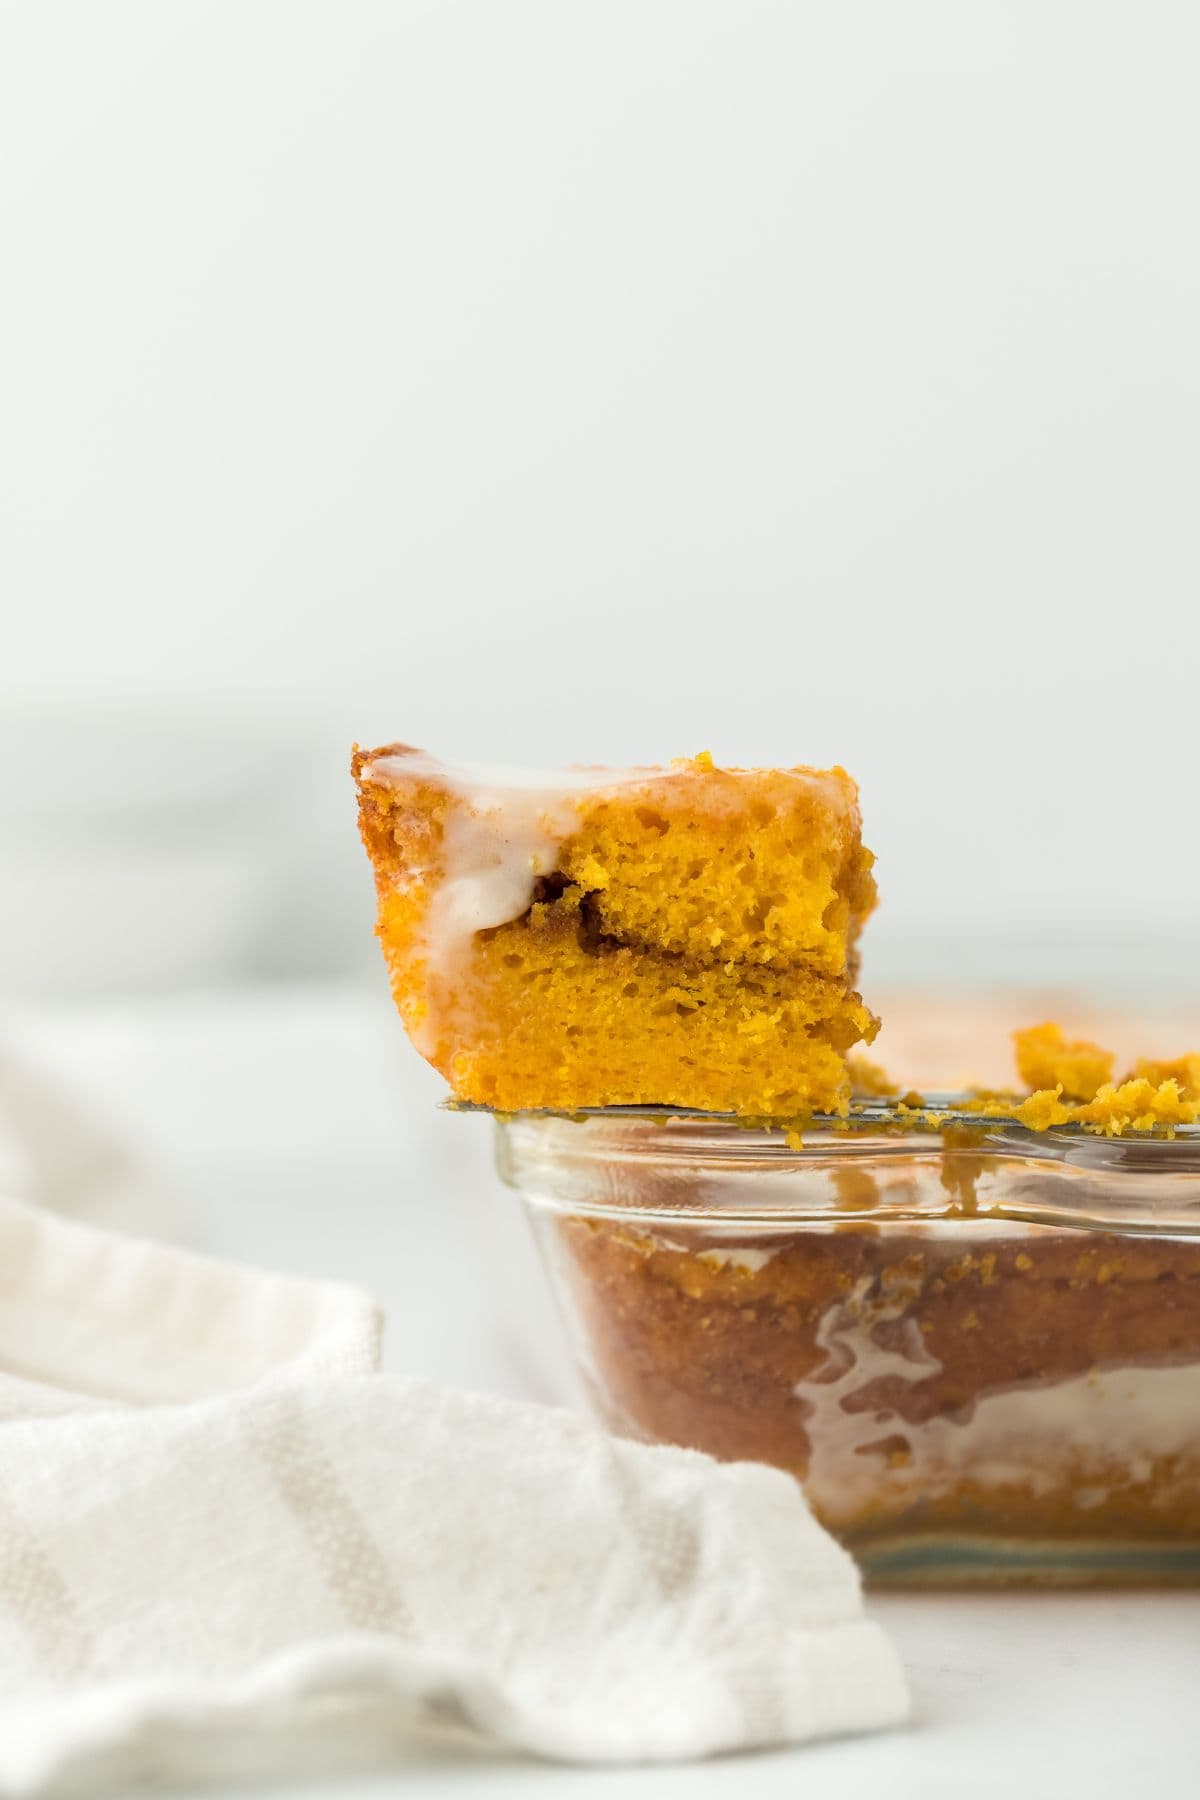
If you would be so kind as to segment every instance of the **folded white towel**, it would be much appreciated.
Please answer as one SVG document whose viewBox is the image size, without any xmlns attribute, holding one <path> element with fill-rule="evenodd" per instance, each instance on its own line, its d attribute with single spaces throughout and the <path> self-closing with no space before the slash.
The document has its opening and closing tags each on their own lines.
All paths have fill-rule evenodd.
<svg viewBox="0 0 1200 1800">
<path fill-rule="evenodd" d="M 611 1439 L 572 1413 L 454 1392 L 376 1372 L 378 1316 L 354 1290 L 270 1276 L 71 1223 L 16 1202 L 0 1204 L 0 1794 L 25 1796 L 65 1782 L 189 1778 L 242 1767 L 279 1772 L 324 1750 L 356 1761 L 385 1759 L 421 1728 L 456 1723 L 552 1758 L 604 1761 L 687 1757 L 893 1724 L 907 1712 L 905 1683 L 890 1643 L 863 1615 L 856 1568 L 811 1517 L 796 1484 L 776 1471 Z"/>
</svg>

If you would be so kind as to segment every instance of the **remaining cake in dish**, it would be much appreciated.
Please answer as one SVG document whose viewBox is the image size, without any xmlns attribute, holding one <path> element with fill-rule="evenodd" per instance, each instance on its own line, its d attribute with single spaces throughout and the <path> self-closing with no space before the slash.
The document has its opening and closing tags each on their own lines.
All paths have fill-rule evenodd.
<svg viewBox="0 0 1200 1800">
<path fill-rule="evenodd" d="M 630 1229 L 577 1214 L 553 1220 L 558 1242 L 544 1244 L 566 1289 L 595 1395 L 606 1419 L 621 1433 L 700 1448 L 721 1458 L 770 1461 L 799 1475 L 814 1511 L 881 1575 L 891 1566 L 910 1580 L 943 1558 L 918 1546 L 938 1537 L 973 1544 L 973 1581 L 1010 1578 L 1024 1544 L 1041 1546 L 1044 1580 L 1080 1579 L 1054 1546 L 1077 1555 L 1088 1579 L 1122 1544 L 1141 1543 L 1169 1562 L 1171 1550 L 1187 1552 L 1193 1581 L 1200 1572 L 1200 1245 L 1034 1225 L 842 1219 L 840 1230 L 798 1226 L 738 1242 L 703 1225 Z M 895 1169 L 919 1183 L 920 1168 L 893 1154 Z"/>
<path fill-rule="evenodd" d="M 524 1116 L 502 1122 L 498 1157 L 503 1178 L 523 1193 L 594 1405 L 619 1433 L 777 1465 L 801 1478 L 816 1516 L 853 1548 L 873 1578 L 903 1581 L 1200 1581 L 1200 1242 L 1195 1223 L 1200 1177 L 1195 1137 L 1110 1142 L 1074 1128 L 1038 1137 L 1011 1125 L 934 1137 L 926 1130 L 874 1132 L 861 1125 L 814 1127 L 794 1149 L 780 1135 L 712 1119 L 656 1120 L 607 1113 L 580 1121 Z"/>
<path fill-rule="evenodd" d="M 1056 1089 L 1060 1098 L 1075 1102 L 1091 1102 L 1102 1086 L 1112 1081 L 1115 1058 L 1112 1053 L 1086 1039 L 1068 1040 L 1058 1022 L 1048 1021 L 1016 1031 L 1013 1035 L 1019 1077 L 1030 1091 Z"/>
<path fill-rule="evenodd" d="M 844 1107 L 849 1093 L 845 1053 L 873 1036 L 878 1024 L 855 990 L 858 933 L 875 902 L 871 854 L 862 846 L 856 785 L 842 769 L 723 770 L 706 755 L 665 768 L 573 771 L 552 777 L 447 766 L 401 744 L 354 754 L 363 838 L 376 870 L 381 937 L 396 999 L 412 1040 L 461 1098 L 507 1110 L 661 1104 L 784 1119 Z"/>
</svg>

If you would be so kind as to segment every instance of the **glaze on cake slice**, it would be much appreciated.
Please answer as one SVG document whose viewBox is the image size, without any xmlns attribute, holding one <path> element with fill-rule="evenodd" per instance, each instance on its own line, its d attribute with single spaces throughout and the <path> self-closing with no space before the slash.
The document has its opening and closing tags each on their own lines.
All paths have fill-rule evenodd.
<svg viewBox="0 0 1200 1800">
<path fill-rule="evenodd" d="M 844 771 L 718 769 L 707 755 L 661 768 L 572 770 L 555 776 L 446 765 L 401 744 L 353 755 L 363 838 L 375 868 L 379 930 L 396 1000 L 412 1041 L 461 1098 L 506 1110 L 660 1104 L 788 1118 L 844 1107 L 849 1090 L 844 1057 L 853 1044 L 872 1039 L 878 1024 L 855 990 L 858 932 L 876 902 L 871 853 L 862 847 L 856 785 Z"/>
</svg>

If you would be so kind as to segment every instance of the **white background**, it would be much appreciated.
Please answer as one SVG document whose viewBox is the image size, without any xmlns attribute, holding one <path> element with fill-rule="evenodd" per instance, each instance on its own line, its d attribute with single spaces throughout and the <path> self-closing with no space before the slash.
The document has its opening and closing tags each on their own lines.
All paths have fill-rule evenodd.
<svg viewBox="0 0 1200 1800">
<path fill-rule="evenodd" d="M 1000 937 L 1067 939 L 1079 919 L 1090 944 L 1179 943 L 1200 898 L 1200 837 L 1191 827 L 1200 554 L 1200 12 L 1189 4 L 722 1 L 338 0 L 40 2 L 0 12 L 0 603 L 5 608 L 0 696 L 20 717 L 20 741 L 100 793 L 109 713 L 179 726 L 156 740 L 167 765 L 203 759 L 212 735 L 263 725 L 268 749 L 242 758 L 247 788 L 299 795 L 331 887 L 291 961 L 336 961 L 362 942 L 369 904 L 342 769 L 348 743 L 402 737 L 454 755 L 545 761 L 657 759 L 706 747 L 727 761 L 841 761 L 859 776 L 885 897 L 866 971 L 925 976 L 934 946 L 955 939 L 985 976 Z"/>
</svg>

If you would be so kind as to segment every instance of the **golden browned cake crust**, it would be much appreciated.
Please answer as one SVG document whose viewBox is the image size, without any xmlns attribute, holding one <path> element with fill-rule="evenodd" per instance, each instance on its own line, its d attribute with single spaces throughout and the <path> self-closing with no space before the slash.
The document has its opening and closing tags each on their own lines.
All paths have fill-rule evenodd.
<svg viewBox="0 0 1200 1800">
<path fill-rule="evenodd" d="M 655 1103 L 785 1117 L 841 1107 L 848 1096 L 845 1053 L 878 1025 L 855 990 L 857 934 L 876 901 L 870 853 L 862 848 L 856 786 L 845 771 L 721 769 L 707 755 L 663 769 L 583 770 L 546 778 L 447 767 L 404 745 L 354 753 L 362 834 L 376 871 L 381 938 L 398 1006 L 415 1044 L 461 1097 L 507 1110 Z"/>
</svg>

